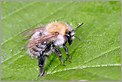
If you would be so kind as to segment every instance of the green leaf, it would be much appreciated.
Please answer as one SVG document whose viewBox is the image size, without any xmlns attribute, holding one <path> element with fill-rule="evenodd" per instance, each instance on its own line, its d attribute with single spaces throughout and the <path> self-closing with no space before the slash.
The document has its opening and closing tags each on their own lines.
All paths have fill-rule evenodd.
<svg viewBox="0 0 122 82">
<path fill-rule="evenodd" d="M 2 42 L 1 46 L 2 50 L 2 80 L 15 80 L 13 81 L 21 80 L 26 80 L 24 81 L 33 80 L 81 80 L 79 81 L 87 80 L 91 80 L 89 81 L 96 80 L 120 80 L 120 71 L 121 67 L 120 60 L 120 2 L 85 2 L 4 2 L 3 0 L 2 5 Z M 69 53 L 71 57 L 71 62 L 66 61 L 65 64 L 67 66 L 62 66 L 57 56 L 53 53 L 46 59 L 45 66 L 44 68 L 47 74 L 43 77 L 37 78 L 38 72 L 37 60 L 36 59 L 32 59 L 27 55 L 25 50 L 23 50 L 23 48 L 26 44 L 26 40 L 23 40 L 23 37 L 20 36 L 20 33 L 28 29 L 34 28 L 37 26 L 46 24 L 55 20 L 58 21 L 62 21 L 66 22 L 74 28 L 76 28 L 79 24 L 83 22 L 84 24 L 83 26 L 79 28 L 76 32 L 76 36 L 80 38 L 81 40 L 76 39 L 74 40 L 72 45 L 71 46 L 67 45 L 69 50 Z M 66 57 L 66 56 L 63 49 L 61 49 L 61 51 L 63 55 L 63 61 Z"/>
</svg>

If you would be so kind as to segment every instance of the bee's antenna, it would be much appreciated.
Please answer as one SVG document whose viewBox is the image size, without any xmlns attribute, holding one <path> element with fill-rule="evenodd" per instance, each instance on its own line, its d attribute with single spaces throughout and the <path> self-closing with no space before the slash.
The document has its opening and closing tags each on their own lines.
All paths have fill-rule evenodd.
<svg viewBox="0 0 122 82">
<path fill-rule="evenodd" d="M 83 25 L 85 23 L 82 23 L 76 27 L 73 31 L 77 30 L 77 29 Z M 75 36 L 80 42 L 81 40 L 79 37 Z"/>
<path fill-rule="evenodd" d="M 75 36 L 80 42 L 81 40 L 79 37 Z"/>
<path fill-rule="evenodd" d="M 75 31 L 76 30 L 84 24 L 85 23 L 81 23 L 81 24 L 77 26 L 74 30 Z"/>
</svg>

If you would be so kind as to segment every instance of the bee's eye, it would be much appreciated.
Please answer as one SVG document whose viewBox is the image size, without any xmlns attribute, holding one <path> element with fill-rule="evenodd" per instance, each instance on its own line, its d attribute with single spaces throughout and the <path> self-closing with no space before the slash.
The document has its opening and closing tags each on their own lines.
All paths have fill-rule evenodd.
<svg viewBox="0 0 122 82">
<path fill-rule="evenodd" d="M 66 33 L 66 34 L 70 34 L 70 31 L 69 31 L 67 32 Z"/>
</svg>

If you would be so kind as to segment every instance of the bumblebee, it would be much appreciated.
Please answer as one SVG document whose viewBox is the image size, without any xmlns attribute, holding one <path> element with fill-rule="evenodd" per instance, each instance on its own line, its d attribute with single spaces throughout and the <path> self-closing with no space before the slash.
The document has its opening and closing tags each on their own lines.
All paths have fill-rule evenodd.
<svg viewBox="0 0 122 82">
<path fill-rule="evenodd" d="M 38 59 L 39 75 L 37 76 L 43 76 L 45 74 L 44 70 L 45 56 L 49 55 L 53 52 L 55 52 L 57 54 L 62 65 L 64 65 L 64 63 L 62 59 L 62 54 L 60 50 L 59 49 L 59 48 L 63 48 L 66 54 L 67 55 L 66 60 L 69 59 L 68 49 L 66 45 L 67 42 L 70 46 L 72 44 L 72 40 L 76 37 L 74 37 L 75 32 L 74 31 L 83 24 L 83 23 L 77 27 L 77 28 L 73 30 L 67 23 L 61 22 L 52 22 L 50 23 L 49 23 L 46 25 L 42 27 L 36 28 L 29 32 L 31 33 L 28 33 L 32 35 L 31 36 L 28 41 L 26 48 L 27 48 L 27 52 L 31 57 L 35 57 L 34 56 Z"/>
</svg>

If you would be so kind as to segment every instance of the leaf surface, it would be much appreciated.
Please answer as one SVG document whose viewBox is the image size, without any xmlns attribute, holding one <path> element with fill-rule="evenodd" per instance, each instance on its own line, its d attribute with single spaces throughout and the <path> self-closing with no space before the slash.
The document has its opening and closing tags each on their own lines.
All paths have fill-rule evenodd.
<svg viewBox="0 0 122 82">
<path fill-rule="evenodd" d="M 2 2 L 2 45 L 1 43 L 2 51 L 2 80 L 26 80 L 24 81 L 33 80 L 81 80 L 79 81 L 86 80 L 120 80 L 120 45 L 120 2 Z M 84 24 L 83 26 L 79 28 L 76 32 L 76 36 L 80 38 L 81 40 L 76 39 L 74 40 L 72 45 L 70 46 L 67 45 L 69 50 L 69 53 L 71 57 L 71 63 L 67 61 L 65 62 L 66 66 L 62 66 L 59 61 L 58 57 L 54 54 L 53 53 L 46 59 L 45 68 L 47 75 L 43 77 L 37 78 L 38 72 L 38 68 L 36 59 L 32 59 L 27 55 L 25 50 L 23 50 L 23 48 L 26 43 L 26 42 L 20 35 L 20 33 L 28 29 L 34 28 L 40 25 L 43 25 L 56 20 L 57 21 L 62 21 L 66 22 L 74 28 L 76 28 L 79 24 L 83 22 Z M 64 60 L 66 56 L 63 49 L 61 49 L 61 51 L 63 55 L 63 60 Z"/>
</svg>

